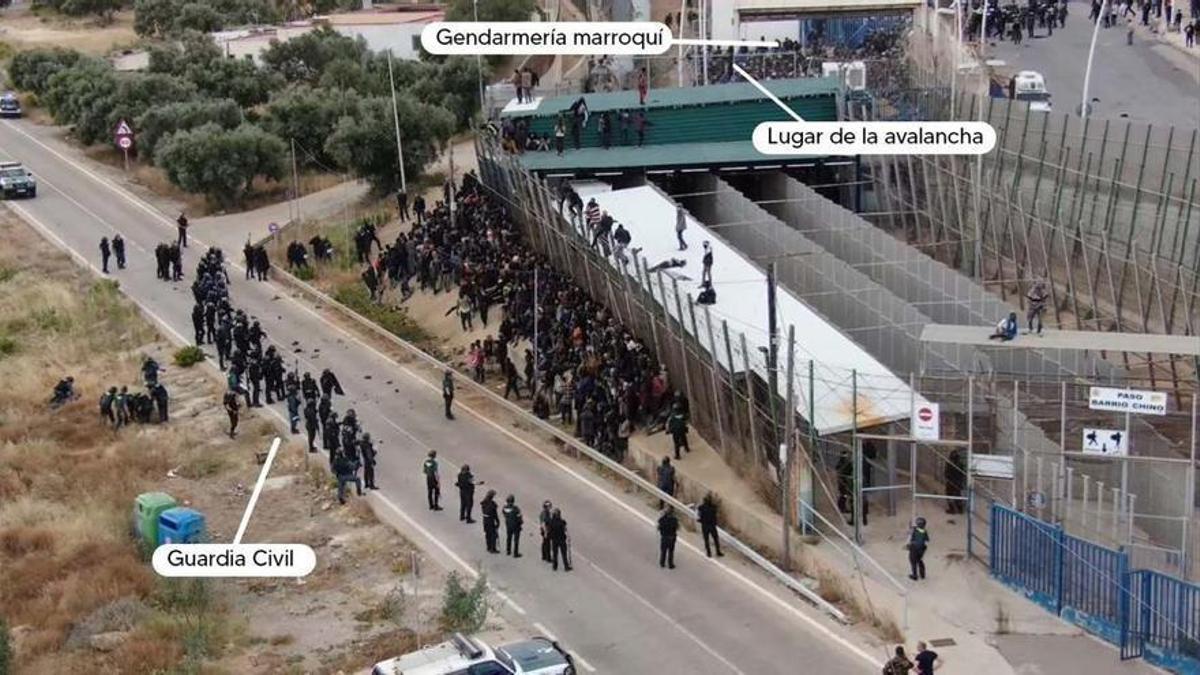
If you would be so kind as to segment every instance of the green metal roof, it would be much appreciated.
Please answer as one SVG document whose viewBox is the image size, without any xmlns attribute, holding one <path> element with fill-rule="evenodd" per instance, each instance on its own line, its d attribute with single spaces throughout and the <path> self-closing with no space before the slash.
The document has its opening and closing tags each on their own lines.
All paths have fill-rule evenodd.
<svg viewBox="0 0 1200 675">
<path fill-rule="evenodd" d="M 552 150 L 543 152 L 526 152 L 519 157 L 525 169 L 541 173 L 588 173 L 603 171 L 638 169 L 677 168 L 691 166 L 728 166 L 747 163 L 794 164 L 807 158 L 816 158 L 821 156 L 793 156 L 765 155 L 758 152 L 749 140 L 718 143 L 706 142 L 643 146 L 616 146 L 607 150 L 595 147 L 586 147 L 579 150 L 569 150 L 560 156 Z"/>
<path fill-rule="evenodd" d="M 766 96 L 751 84 L 745 82 L 693 87 L 650 89 L 644 109 L 679 107 L 766 100 Z M 581 95 L 585 98 L 590 113 L 594 114 L 608 110 L 617 110 L 638 108 L 638 93 L 633 90 L 613 92 L 565 95 L 542 100 L 536 108 L 503 113 L 504 117 L 533 117 L 551 116 L 569 108 Z M 839 86 L 837 77 L 769 80 L 761 82 L 766 89 L 781 99 L 808 97 L 835 97 Z"/>
</svg>

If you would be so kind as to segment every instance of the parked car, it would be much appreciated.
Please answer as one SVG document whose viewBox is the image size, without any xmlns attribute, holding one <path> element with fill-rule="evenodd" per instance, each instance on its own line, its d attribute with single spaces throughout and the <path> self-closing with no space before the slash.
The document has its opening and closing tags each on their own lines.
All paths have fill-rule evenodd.
<svg viewBox="0 0 1200 675">
<path fill-rule="evenodd" d="M 541 636 L 493 648 L 481 641 L 456 633 L 450 640 L 375 664 L 371 675 L 575 675 L 575 667 L 569 654 L 554 641 Z"/>
<path fill-rule="evenodd" d="M 10 91 L 0 95 L 0 117 L 5 118 L 20 118 L 22 113 L 20 102 L 16 95 Z"/>
<path fill-rule="evenodd" d="M 36 196 L 37 186 L 35 177 L 18 162 L 0 162 L 0 193 L 7 199 L 23 196 L 32 198 Z"/>
</svg>

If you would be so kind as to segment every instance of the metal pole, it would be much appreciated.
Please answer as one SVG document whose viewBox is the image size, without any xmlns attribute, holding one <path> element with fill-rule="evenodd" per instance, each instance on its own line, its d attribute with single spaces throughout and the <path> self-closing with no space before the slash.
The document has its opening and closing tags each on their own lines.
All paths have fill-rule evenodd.
<svg viewBox="0 0 1200 675">
<path fill-rule="evenodd" d="M 1108 0 L 1104 0 L 1101 4 L 1100 12 L 1096 18 L 1090 45 L 1084 77 L 1080 111 L 1081 119 L 1086 120 L 1088 113 L 1088 95 L 1090 83 L 1090 79 L 1101 19 L 1105 16 L 1108 10 Z"/>
<path fill-rule="evenodd" d="M 1190 515 L 1195 507 L 1196 475 L 1196 458 L 1198 438 L 1197 433 L 1197 394 L 1193 391 L 1192 400 L 1192 413 L 1190 453 L 1190 463 L 1186 480 L 1186 502 L 1182 513 L 1188 516 L 1183 519 L 1181 547 L 1183 551 L 1181 557 L 1182 577 L 1185 581 L 1191 578 L 1190 569 L 1192 560 L 1189 538 L 1191 534 L 1189 524 L 1191 520 Z"/>
<path fill-rule="evenodd" d="M 684 87 L 683 72 L 683 47 L 681 43 L 677 48 L 677 87 Z M 686 19 L 686 4 L 687 0 L 680 0 L 680 10 L 678 20 L 678 26 L 676 36 L 682 38 L 684 35 L 684 27 Z"/>
<path fill-rule="evenodd" d="M 294 138 L 291 138 L 291 145 L 293 184 L 294 216 L 296 222 L 301 221 L 300 200 L 298 174 Z"/>
<path fill-rule="evenodd" d="M 751 452 L 753 458 L 756 463 L 760 460 L 758 453 L 756 423 L 754 412 L 754 390 L 750 365 L 748 358 L 748 351 L 747 344 L 744 333 L 739 333 L 740 343 L 743 356 L 743 361 L 747 401 L 750 434 L 752 447 Z"/>
<path fill-rule="evenodd" d="M 781 471 L 781 509 L 783 525 L 782 539 L 783 549 L 783 568 L 786 572 L 791 570 L 790 538 L 792 507 L 791 491 L 792 443 L 792 439 L 795 409 L 794 394 L 794 360 L 795 332 L 794 325 L 789 325 L 788 336 L 787 385 L 787 400 L 784 442 L 780 447 Z"/>
<path fill-rule="evenodd" d="M 407 193 L 406 186 L 406 179 L 402 146 L 402 139 L 398 116 L 398 109 L 392 62 L 392 52 L 388 49 L 388 67 L 393 113 L 399 169 L 400 179 L 401 184 L 400 188 L 402 193 Z"/>
<path fill-rule="evenodd" d="M 1065 381 L 1061 383 L 1060 400 L 1060 453 L 1065 453 L 1067 416 L 1066 400 L 1067 392 L 1067 384 Z"/>
<path fill-rule="evenodd" d="M 801 511 L 801 526 L 803 534 L 809 534 L 812 530 L 812 514 L 810 510 L 814 508 L 813 483 L 813 476 L 815 468 L 811 462 L 811 457 L 815 456 L 817 448 L 816 440 L 817 430 L 815 423 L 814 378 L 814 361 L 809 358 L 808 367 L 808 421 L 810 450 L 808 454 L 810 460 L 801 470 L 799 485 L 800 501 L 804 507 Z"/>
<path fill-rule="evenodd" d="M 857 435 L 857 370 L 851 370 L 852 379 L 852 426 L 851 433 L 854 479 L 853 510 L 852 514 L 854 531 L 855 543 L 862 544 L 861 528 L 862 520 L 861 516 L 862 508 L 862 454 Z"/>
<path fill-rule="evenodd" d="M 777 447 L 779 443 L 777 424 L 778 416 L 776 402 L 778 395 L 778 345 L 779 339 L 777 321 L 776 292 L 776 262 L 772 260 L 768 264 L 767 274 L 768 322 L 769 340 L 768 359 L 769 399 L 772 424 L 771 437 L 774 442 L 773 445 Z"/>
<path fill-rule="evenodd" d="M 709 31 L 708 19 L 707 15 L 708 11 L 708 6 L 705 0 L 699 0 L 700 18 L 700 33 L 702 39 L 707 39 Z M 701 45 L 702 63 L 702 84 L 707 85 L 709 81 L 708 74 L 709 49 L 708 45 Z"/>
<path fill-rule="evenodd" d="M 1083 480 L 1081 506 L 1081 526 L 1086 528 L 1087 524 L 1087 507 L 1089 495 L 1089 492 L 1091 477 L 1085 473 L 1081 475 Z"/>
<path fill-rule="evenodd" d="M 973 473 L 973 446 L 974 430 L 973 411 L 974 395 L 973 376 L 968 376 L 967 412 L 967 454 L 966 469 L 967 503 L 967 545 L 968 557 L 971 557 L 973 546 L 973 490 L 974 484 Z"/>
<path fill-rule="evenodd" d="M 538 312 L 539 308 L 538 267 L 536 263 L 533 272 L 533 300 L 534 304 L 533 311 L 533 339 L 534 373 L 535 383 L 531 383 L 531 385 L 535 384 L 539 378 L 539 368 L 540 364 L 539 353 Z M 533 388 L 538 389 L 535 385 Z"/>
<path fill-rule="evenodd" d="M 481 56 L 477 51 L 476 55 L 479 96 L 481 116 L 485 121 L 488 117 L 488 113 L 485 104 L 485 93 L 483 81 L 482 62 Z M 473 0 L 473 18 L 475 23 L 479 23 L 478 12 L 478 0 Z M 389 69 L 391 64 L 389 55 Z"/>
</svg>

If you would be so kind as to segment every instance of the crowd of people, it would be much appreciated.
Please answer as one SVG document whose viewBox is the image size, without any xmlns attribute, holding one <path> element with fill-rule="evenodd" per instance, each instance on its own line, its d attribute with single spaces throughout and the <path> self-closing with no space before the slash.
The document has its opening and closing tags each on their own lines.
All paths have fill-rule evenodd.
<svg viewBox="0 0 1200 675">
<path fill-rule="evenodd" d="M 803 44 L 793 39 L 782 39 L 777 47 L 707 47 L 707 83 L 714 84 L 744 81 L 733 68 L 734 63 L 757 80 L 819 77 L 823 75 L 823 63 L 827 61 L 884 60 L 898 56 L 897 52 L 902 48 L 904 31 L 898 27 L 869 32 L 858 46 L 836 45 L 818 33 L 810 34 Z M 703 67 L 699 65 L 706 55 L 702 50 L 689 56 L 693 67 L 703 74 Z"/>
<path fill-rule="evenodd" d="M 243 408 L 252 408 L 279 403 L 285 404 L 291 434 L 306 433 L 309 452 L 316 454 L 318 437 L 323 449 L 329 453 L 330 467 L 337 479 L 339 503 L 345 503 L 347 485 L 354 485 L 359 496 L 366 489 L 378 489 L 375 482 L 376 448 L 370 434 L 363 430 L 353 409 L 347 409 L 340 420 L 333 406 L 334 397 L 346 395 L 340 382 L 331 369 L 325 369 L 316 380 L 309 371 L 300 375 L 298 363 L 289 369 L 275 346 L 271 345 L 258 319 L 233 306 L 230 300 L 229 279 L 222 250 L 212 247 L 199 260 L 192 288 L 193 298 L 192 320 L 196 345 L 212 344 L 216 349 L 219 369 L 226 371 L 227 385 L 222 402 L 229 419 L 228 436 L 235 437 Z M 248 263 L 263 255 L 262 247 L 247 245 L 245 252 Z M 265 274 L 260 278 L 256 270 L 254 277 L 265 281 Z"/>
<path fill-rule="evenodd" d="M 512 154 L 553 151 L 560 155 L 570 146 L 577 150 L 582 147 L 583 135 L 593 124 L 602 148 L 607 149 L 614 147 L 642 147 L 653 124 L 642 107 L 608 110 L 593 114 L 589 111 L 586 96 L 580 96 L 569 107 L 558 114 L 550 131 L 543 133 L 531 130 L 526 119 L 506 117 L 501 120 L 495 131 L 500 139 L 501 147 Z M 643 85 L 639 90 L 644 105 L 646 90 Z M 644 69 L 640 81 L 645 82 Z"/>
<path fill-rule="evenodd" d="M 373 297 L 381 301 L 394 288 L 401 302 L 411 294 L 410 278 L 422 289 L 435 294 L 458 287 L 457 299 L 445 313 L 457 313 L 464 331 L 473 330 L 476 318 L 483 327 L 495 326 L 495 331 L 471 344 L 465 361 L 475 381 L 484 382 L 497 374 L 505 383 L 505 395 L 531 399 L 532 412 L 545 420 L 556 414 L 561 424 L 572 425 L 575 436 L 615 459 L 624 458 L 630 435 L 638 428 L 664 428 L 673 411 L 677 411 L 680 439 L 686 439 L 689 407 L 685 396 L 672 390 L 665 371 L 645 344 L 617 321 L 607 308 L 589 297 L 585 291 L 524 245 L 505 207 L 484 193 L 473 174 L 467 174 L 454 199 L 453 219 L 447 202 L 438 202 L 428 213 L 422 214 L 365 266 L 363 277 Z M 593 240 L 607 252 L 613 249 L 606 231 Z M 493 306 L 502 308 L 498 323 L 491 313 Z M 515 365 L 520 356 L 524 367 Z"/>
</svg>

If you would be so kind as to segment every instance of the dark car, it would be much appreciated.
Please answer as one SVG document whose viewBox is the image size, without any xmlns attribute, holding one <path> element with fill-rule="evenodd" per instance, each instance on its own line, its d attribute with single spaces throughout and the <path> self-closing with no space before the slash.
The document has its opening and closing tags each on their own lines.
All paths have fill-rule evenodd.
<svg viewBox="0 0 1200 675">
<path fill-rule="evenodd" d="M 19 118 L 23 115 L 19 99 L 11 92 L 0 95 L 0 117 L 9 118 Z"/>
</svg>

